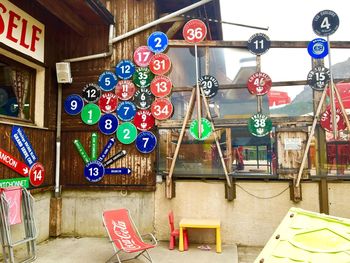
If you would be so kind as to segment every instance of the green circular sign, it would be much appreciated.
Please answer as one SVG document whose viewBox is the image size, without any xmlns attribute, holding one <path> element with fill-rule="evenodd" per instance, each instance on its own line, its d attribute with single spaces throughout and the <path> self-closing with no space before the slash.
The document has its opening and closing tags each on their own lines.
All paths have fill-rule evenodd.
<svg viewBox="0 0 350 263">
<path fill-rule="evenodd" d="M 148 67 L 146 68 L 145 66 L 144 68 L 140 67 L 139 68 L 138 67 L 133 75 L 133 81 L 136 86 L 140 88 L 145 88 L 149 87 L 154 77 L 154 75 Z"/>
<path fill-rule="evenodd" d="M 99 120 L 101 116 L 101 111 L 99 107 L 95 104 L 88 104 L 84 106 L 82 110 L 81 115 L 82 120 L 85 124 L 92 125 L 96 124 Z"/>
<path fill-rule="evenodd" d="M 249 118 L 248 123 L 248 129 L 251 134 L 257 137 L 262 137 L 268 135 L 272 129 L 272 123 L 271 119 L 264 115 L 265 114 L 257 113 Z"/>
<path fill-rule="evenodd" d="M 196 119 L 190 123 L 190 134 L 197 140 L 204 140 L 208 138 L 211 135 L 212 131 L 212 126 L 209 120 L 205 119 L 206 118 L 201 118 L 201 136 L 199 139 L 198 132 L 198 120 Z"/>
<path fill-rule="evenodd" d="M 118 126 L 117 132 L 116 134 L 119 141 L 124 144 L 130 144 L 135 141 L 135 140 L 137 136 L 137 130 L 134 124 L 130 122 L 125 122 Z"/>
</svg>

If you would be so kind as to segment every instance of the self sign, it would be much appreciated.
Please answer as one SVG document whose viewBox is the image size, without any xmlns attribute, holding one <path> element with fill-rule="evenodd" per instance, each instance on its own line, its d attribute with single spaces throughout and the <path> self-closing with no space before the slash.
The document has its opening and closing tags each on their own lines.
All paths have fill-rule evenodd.
<svg viewBox="0 0 350 263">
<path fill-rule="evenodd" d="M 183 36 L 185 40 L 186 41 L 190 43 L 196 43 L 200 42 L 206 37 L 207 33 L 207 28 L 204 22 L 198 19 L 192 19 L 185 24 L 183 28 Z"/>
<path fill-rule="evenodd" d="M 116 110 L 118 101 L 117 99 L 117 95 L 111 92 L 107 92 L 103 94 L 102 95 L 98 103 L 100 108 L 102 112 L 106 113 L 110 113 Z"/>
<path fill-rule="evenodd" d="M 101 91 L 98 85 L 94 84 L 95 83 L 91 83 L 84 86 L 82 93 L 84 100 L 89 103 L 94 103 L 99 99 L 101 95 Z"/>
<path fill-rule="evenodd" d="M 82 98 L 79 95 L 75 94 L 71 94 L 73 95 L 69 95 L 65 100 L 64 104 L 64 108 L 67 114 L 72 115 L 76 115 L 80 113 L 83 108 L 84 104 L 84 102 Z"/>
<path fill-rule="evenodd" d="M 256 95 L 263 95 L 267 93 L 270 89 L 272 85 L 272 81 L 270 77 L 265 73 L 259 72 L 257 72 L 255 73 L 249 77 L 247 84 L 248 89 L 251 94 Z"/>
<path fill-rule="evenodd" d="M 152 81 L 150 87 L 150 89 L 153 95 L 157 97 L 164 97 L 170 94 L 172 89 L 172 83 L 169 77 L 165 76 L 155 76 L 155 77 Z"/>
<path fill-rule="evenodd" d="M 330 73 L 329 69 L 325 68 L 326 67 L 318 66 L 320 67 L 316 67 L 309 72 L 307 78 L 307 84 L 312 88 L 315 90 L 319 90 L 320 91 L 324 90 L 330 79 Z"/>
<path fill-rule="evenodd" d="M 119 81 L 116 87 L 116 91 L 115 89 L 116 94 L 120 100 L 127 100 L 131 99 L 134 94 L 135 94 L 136 88 L 132 81 L 130 80 L 123 80 Z"/>
<path fill-rule="evenodd" d="M 247 42 L 247 49 L 252 53 L 256 55 L 261 55 L 267 52 L 269 49 L 271 45 L 271 42 L 268 36 L 262 33 L 257 33 L 250 37 L 250 38 Z"/>
<path fill-rule="evenodd" d="M 154 55 L 150 61 L 149 67 L 152 73 L 153 73 L 156 75 L 163 75 L 169 72 L 169 71 L 171 67 L 171 63 L 170 58 L 165 54 L 162 53 Z"/>
<path fill-rule="evenodd" d="M 198 81 L 200 86 L 202 89 L 205 96 L 206 97 L 210 98 L 214 97 L 217 93 L 219 86 L 219 84 L 215 77 L 209 75 L 205 75 L 201 77 L 200 77 Z"/>
<path fill-rule="evenodd" d="M 154 126 L 155 122 L 155 120 L 150 111 L 146 110 L 141 110 L 137 112 L 134 118 L 134 123 L 137 129 L 141 131 L 145 131 L 150 129 Z"/>
<path fill-rule="evenodd" d="M 113 72 L 105 71 L 99 76 L 98 83 L 102 90 L 106 91 L 110 91 L 110 90 L 114 89 L 114 88 L 117 83 L 117 78 L 115 74 Z"/>
<path fill-rule="evenodd" d="M 148 66 L 151 59 L 154 54 L 152 52 L 147 46 L 139 46 L 135 51 L 133 56 L 135 64 L 140 67 L 146 67 Z"/>
<path fill-rule="evenodd" d="M 173 106 L 171 102 L 168 99 L 164 98 L 157 98 L 152 104 L 151 108 L 151 112 L 155 119 L 161 120 L 165 120 L 170 118 L 173 112 Z"/>
</svg>

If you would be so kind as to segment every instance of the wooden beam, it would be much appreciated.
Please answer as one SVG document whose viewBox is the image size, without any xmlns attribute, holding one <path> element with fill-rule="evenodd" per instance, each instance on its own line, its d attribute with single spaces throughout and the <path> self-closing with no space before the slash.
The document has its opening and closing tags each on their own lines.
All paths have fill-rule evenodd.
<svg viewBox="0 0 350 263">
<path fill-rule="evenodd" d="M 180 21 L 177 21 L 173 23 L 171 27 L 167 30 L 166 34 L 168 37 L 169 38 L 173 38 L 173 37 L 183 26 L 185 22 L 184 20 Z"/>
</svg>

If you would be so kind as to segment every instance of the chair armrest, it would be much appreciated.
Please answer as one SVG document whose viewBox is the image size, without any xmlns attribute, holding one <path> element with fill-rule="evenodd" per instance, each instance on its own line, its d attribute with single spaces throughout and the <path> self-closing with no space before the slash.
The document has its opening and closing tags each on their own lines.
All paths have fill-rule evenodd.
<svg viewBox="0 0 350 263">
<path fill-rule="evenodd" d="M 158 243 L 155 237 L 152 233 L 146 233 L 148 234 L 141 235 L 142 240 L 144 237 L 150 236 L 151 237 L 151 241 L 154 243 L 155 247 Z"/>
</svg>

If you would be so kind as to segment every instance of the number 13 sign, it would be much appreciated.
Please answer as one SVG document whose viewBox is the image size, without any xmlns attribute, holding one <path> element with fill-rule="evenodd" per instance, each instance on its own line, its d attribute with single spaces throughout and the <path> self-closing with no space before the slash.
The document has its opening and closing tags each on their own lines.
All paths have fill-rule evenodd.
<svg viewBox="0 0 350 263">
<path fill-rule="evenodd" d="M 196 43 L 200 42 L 206 37 L 207 33 L 207 28 L 204 22 L 198 19 L 192 19 L 185 24 L 183 28 L 183 36 L 185 40 L 186 41 L 190 43 Z"/>
</svg>

